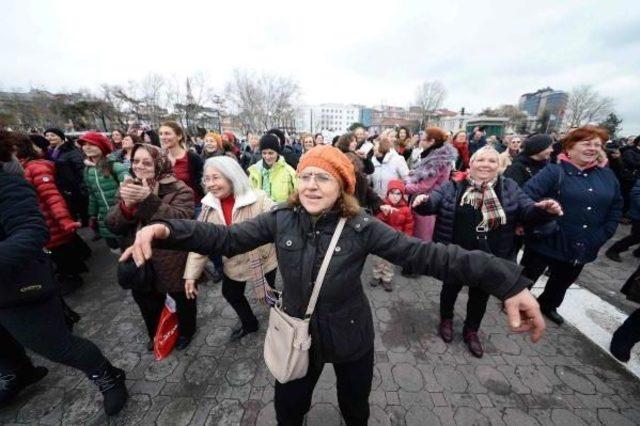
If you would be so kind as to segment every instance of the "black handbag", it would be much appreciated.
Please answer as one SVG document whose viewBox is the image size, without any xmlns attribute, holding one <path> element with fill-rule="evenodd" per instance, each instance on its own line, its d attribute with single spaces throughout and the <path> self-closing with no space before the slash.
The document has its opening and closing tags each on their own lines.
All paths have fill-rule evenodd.
<svg viewBox="0 0 640 426">
<path fill-rule="evenodd" d="M 151 261 L 146 262 L 139 268 L 132 259 L 134 258 L 130 258 L 123 262 L 119 262 L 117 271 L 118 283 L 123 289 L 129 289 L 144 292 L 152 291 L 155 278 L 155 272 Z"/>
<path fill-rule="evenodd" d="M 24 263 L 13 267 L 7 271 L 3 271 L 0 275 L 0 308 L 4 308 L 22 306 L 37 303 L 48 299 L 59 292 L 59 286 L 55 278 L 52 265 L 48 252 L 43 250 L 36 255 L 30 258 Z"/>
</svg>

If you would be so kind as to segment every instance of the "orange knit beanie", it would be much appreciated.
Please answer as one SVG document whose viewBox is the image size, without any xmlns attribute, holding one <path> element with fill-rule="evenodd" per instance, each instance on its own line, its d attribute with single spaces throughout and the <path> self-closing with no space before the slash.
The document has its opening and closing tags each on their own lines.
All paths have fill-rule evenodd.
<svg viewBox="0 0 640 426">
<path fill-rule="evenodd" d="M 297 169 L 298 174 L 302 172 L 306 167 L 312 166 L 320 168 L 324 170 L 340 181 L 345 192 L 351 195 L 354 195 L 356 181 L 354 167 L 352 163 L 347 156 L 338 149 L 329 145 L 318 145 L 313 148 L 303 155 L 299 163 Z"/>
</svg>

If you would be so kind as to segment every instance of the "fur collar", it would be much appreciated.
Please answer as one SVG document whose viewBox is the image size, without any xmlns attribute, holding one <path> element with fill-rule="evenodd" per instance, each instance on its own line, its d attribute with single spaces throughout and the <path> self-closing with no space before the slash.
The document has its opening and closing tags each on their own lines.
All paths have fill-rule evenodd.
<svg viewBox="0 0 640 426">
<path fill-rule="evenodd" d="M 458 156 L 458 151 L 451 145 L 446 142 L 443 146 L 433 151 L 419 162 L 414 171 L 410 177 L 410 182 L 415 183 L 435 176 L 439 173 L 446 167 L 451 166 Z"/>
</svg>

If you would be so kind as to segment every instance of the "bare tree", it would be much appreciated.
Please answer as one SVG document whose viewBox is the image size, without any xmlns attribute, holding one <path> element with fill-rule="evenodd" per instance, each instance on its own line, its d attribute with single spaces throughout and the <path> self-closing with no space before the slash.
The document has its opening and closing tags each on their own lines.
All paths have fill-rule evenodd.
<svg viewBox="0 0 640 426">
<path fill-rule="evenodd" d="M 567 122 L 570 127 L 578 127 L 584 124 L 598 122 L 604 119 L 607 115 L 613 111 L 613 101 L 611 98 L 602 96 L 589 85 L 582 85 L 574 88 L 570 93 L 567 108 Z"/>
<path fill-rule="evenodd" d="M 426 81 L 419 85 L 416 91 L 416 97 L 415 102 L 420 108 L 422 118 L 421 119 L 420 127 L 423 128 L 428 121 L 429 114 L 441 107 L 447 94 L 446 88 L 444 86 L 440 81 L 435 80 L 431 81 Z"/>
<path fill-rule="evenodd" d="M 235 70 L 232 81 L 227 86 L 225 92 L 230 103 L 246 131 L 252 131 L 267 130 L 273 127 L 284 127 L 293 122 L 300 94 L 299 85 L 291 78 L 265 73 L 259 75 L 245 71 Z"/>
<path fill-rule="evenodd" d="M 149 119 L 149 124 L 153 127 L 157 127 L 167 111 L 163 107 L 166 103 L 166 89 L 167 83 L 164 77 L 155 73 L 151 73 L 144 78 L 141 84 L 141 97 L 146 107 Z"/>
</svg>

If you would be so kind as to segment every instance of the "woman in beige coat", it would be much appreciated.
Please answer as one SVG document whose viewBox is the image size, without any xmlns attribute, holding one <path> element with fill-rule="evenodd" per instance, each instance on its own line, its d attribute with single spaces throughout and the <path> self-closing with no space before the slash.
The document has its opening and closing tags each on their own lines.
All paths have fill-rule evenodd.
<svg viewBox="0 0 640 426">
<path fill-rule="evenodd" d="M 212 157 L 205 162 L 203 174 L 203 184 L 207 193 L 202 200 L 202 209 L 198 220 L 215 224 L 228 226 L 251 219 L 260 214 L 269 211 L 276 204 L 261 190 L 253 189 L 248 178 L 236 160 L 226 157 Z M 272 288 L 275 281 L 277 266 L 274 244 L 267 244 L 247 253 L 223 259 L 222 295 L 229 302 L 240 318 L 241 326 L 232 332 L 231 341 L 237 340 L 248 334 L 258 330 L 258 322 L 244 294 L 247 282 L 252 285 L 258 295 L 263 296 L 264 279 Z M 189 253 L 184 275 L 186 295 L 190 298 L 195 298 L 197 294 L 196 282 L 200 277 L 208 260 L 207 256 L 193 252 Z"/>
</svg>

